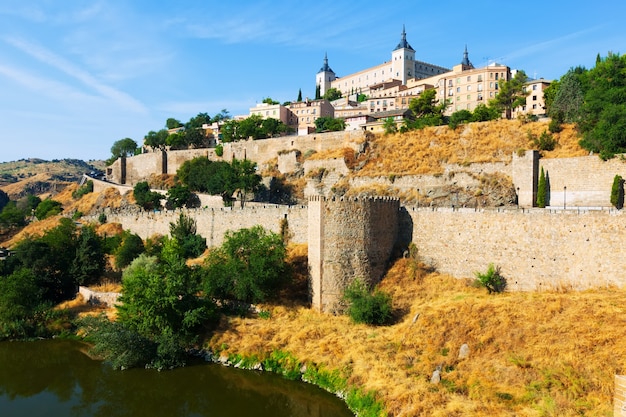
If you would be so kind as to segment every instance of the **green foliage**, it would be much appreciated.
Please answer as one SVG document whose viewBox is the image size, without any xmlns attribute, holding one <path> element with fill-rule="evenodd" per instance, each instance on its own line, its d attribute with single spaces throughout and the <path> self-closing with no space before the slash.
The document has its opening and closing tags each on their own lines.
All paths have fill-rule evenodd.
<svg viewBox="0 0 626 417">
<path fill-rule="evenodd" d="M 541 151 L 553 151 L 558 143 L 558 141 L 550 134 L 545 130 L 544 130 L 539 137 L 533 134 L 529 130 L 528 134 L 528 138 L 537 149 Z"/>
<path fill-rule="evenodd" d="M 179 254 L 183 259 L 199 257 L 207 247 L 205 239 L 197 233 L 196 221 L 192 218 L 187 216 L 182 211 L 179 215 L 179 219 L 174 223 L 170 223 L 170 235 L 178 241 Z"/>
<path fill-rule="evenodd" d="M 357 102 L 359 102 L 359 103 L 367 101 L 368 97 L 367 95 L 363 94 L 358 94 L 357 97 Z"/>
<path fill-rule="evenodd" d="M 166 129 L 162 129 L 157 132 L 153 131 L 148 132 L 148 133 L 144 138 L 144 144 L 155 149 L 165 150 L 166 146 L 166 142 L 169 135 L 168 131 Z"/>
<path fill-rule="evenodd" d="M 4 207 L 0 213 L 0 225 L 7 227 L 23 227 L 26 223 L 26 211 L 21 209 L 17 207 L 17 204 L 13 201 L 9 201 Z"/>
<path fill-rule="evenodd" d="M 0 213 L 4 208 L 8 203 L 9 203 L 10 199 L 8 195 L 5 191 L 1 190 L 0 191 Z"/>
<path fill-rule="evenodd" d="M 328 116 L 318 117 L 315 121 L 316 132 L 319 133 L 330 131 L 341 131 L 345 130 L 345 119 L 336 119 L 332 117 Z"/>
<path fill-rule="evenodd" d="M 471 122 L 478 122 L 501 119 L 501 112 L 495 107 L 489 106 L 482 104 L 477 105 L 472 114 Z"/>
<path fill-rule="evenodd" d="M 562 76 L 558 83 L 554 84 L 554 89 L 552 101 L 547 100 L 546 105 L 548 109 L 548 114 L 554 119 L 556 118 L 562 122 L 569 123 L 580 122 L 582 115 L 582 111 L 584 100 L 584 94 L 581 79 L 582 74 L 579 70 L 571 69 L 563 76 Z M 548 98 L 552 94 L 551 89 L 548 93 Z"/>
<path fill-rule="evenodd" d="M 518 107 L 523 106 L 526 102 L 526 98 L 530 92 L 524 90 L 525 83 L 527 82 L 528 78 L 524 71 L 517 71 L 513 78 L 507 81 L 500 81 L 499 92 L 496 96 L 490 103 L 492 106 L 505 113 L 507 119 L 511 119 L 512 110 Z"/>
<path fill-rule="evenodd" d="M 136 258 L 145 251 L 144 245 L 142 239 L 136 234 L 126 233 L 122 242 L 115 252 L 115 265 L 118 270 L 121 270 L 127 266 Z"/>
<path fill-rule="evenodd" d="M 72 197 L 75 199 L 79 199 L 86 194 L 93 192 L 93 182 L 92 180 L 88 180 L 88 181 L 72 193 Z"/>
<path fill-rule="evenodd" d="M 222 144 L 218 144 L 215 148 L 215 152 L 218 157 L 222 157 L 224 152 L 224 149 Z"/>
<path fill-rule="evenodd" d="M 344 298 L 348 303 L 348 314 L 353 322 L 374 325 L 384 325 L 389 323 L 392 318 L 392 308 L 391 297 L 387 294 L 378 290 L 371 292 L 366 284 L 360 279 L 356 279 L 344 290 Z"/>
<path fill-rule="evenodd" d="M 290 128 L 278 119 L 270 118 L 264 119 L 261 115 L 254 114 L 240 121 L 235 120 L 231 120 L 223 124 L 221 131 L 223 142 L 231 142 L 240 140 L 255 139 L 261 139 L 278 136 L 284 133 L 291 131 Z"/>
<path fill-rule="evenodd" d="M 329 88 L 323 96 L 322 98 L 323 98 L 329 101 L 333 101 L 338 99 L 342 97 L 342 95 L 341 91 L 336 88 Z"/>
<path fill-rule="evenodd" d="M 233 232 L 229 231 L 225 235 L 224 242 L 221 247 L 211 251 L 207 259 L 204 282 L 205 292 L 212 297 L 253 303 L 261 302 L 275 295 L 289 277 L 285 261 L 286 249 L 281 236 L 266 230 L 259 225 L 254 227 Z"/>
<path fill-rule="evenodd" d="M 32 270 L 25 268 L 21 268 L 6 276 L 0 276 L 0 340 L 11 339 L 21 339 L 41 335 L 42 319 L 42 313 L 50 306 L 45 303 L 42 291 Z"/>
<path fill-rule="evenodd" d="M 188 267 L 178 253 L 175 240 L 169 240 L 164 246 L 161 262 L 157 258 L 140 255 L 124 272 L 122 280 L 122 295 L 118 307 L 118 321 L 143 336 L 156 341 L 163 336 L 177 337 L 181 343 L 191 343 L 202 327 L 215 318 L 216 308 L 209 298 L 197 296 L 202 285 L 198 269 Z"/>
<path fill-rule="evenodd" d="M 404 125 L 400 131 L 404 131 L 418 129 L 422 129 L 428 126 L 437 126 L 443 124 L 443 115 L 450 102 L 446 100 L 440 103 L 439 103 L 437 98 L 435 89 L 424 90 L 417 98 L 410 99 L 409 108 L 413 114 L 415 120 L 405 119 Z"/>
<path fill-rule="evenodd" d="M 383 126 L 385 134 L 390 134 L 395 133 L 398 131 L 396 122 L 393 117 L 389 117 L 384 120 Z"/>
<path fill-rule="evenodd" d="M 175 185 L 169 189 L 166 196 L 167 200 L 166 203 L 166 207 L 170 209 L 177 208 L 181 208 L 190 205 L 192 194 L 188 186 L 182 185 Z"/>
<path fill-rule="evenodd" d="M 179 128 L 184 126 L 180 121 L 174 118 L 168 118 L 166 121 L 166 128 L 169 129 L 174 129 Z"/>
<path fill-rule="evenodd" d="M 448 121 L 448 125 L 451 129 L 455 129 L 461 124 L 466 123 L 472 121 L 472 113 L 468 110 L 463 109 L 455 112 L 451 115 Z"/>
<path fill-rule="evenodd" d="M 582 108 L 582 116 L 578 126 L 583 138 L 580 142 L 581 146 L 587 150 L 599 153 L 602 159 L 610 159 L 617 153 L 626 153 L 626 106 L 623 101 L 626 96 L 626 55 L 621 55 L 609 53 L 607 57 L 598 61 L 595 68 L 580 76 L 583 81 L 584 101 Z"/>
<path fill-rule="evenodd" d="M 299 89 L 297 98 L 296 102 L 302 102 L 302 93 L 301 89 Z"/>
<path fill-rule="evenodd" d="M 494 264 L 489 264 L 487 271 L 484 273 L 479 272 L 475 272 L 476 280 L 476 284 L 487 289 L 489 294 L 495 293 L 499 293 L 503 292 L 506 288 L 507 282 L 505 278 L 501 275 L 501 271 L 499 267 L 494 266 Z"/>
<path fill-rule="evenodd" d="M 106 223 L 107 221 L 107 217 L 105 213 L 103 212 L 101 212 L 98 217 L 98 222 L 102 224 Z"/>
<path fill-rule="evenodd" d="M 98 236 L 94 228 L 90 226 L 84 226 L 76 240 L 75 254 L 70 267 L 70 272 L 79 285 L 88 285 L 96 283 L 104 272 L 106 263 L 104 255 L 104 244 L 103 239 Z"/>
<path fill-rule="evenodd" d="M 540 176 L 538 184 L 537 193 L 537 198 L 536 205 L 541 208 L 545 208 L 546 204 L 547 188 L 547 182 L 543 167 L 541 169 Z"/>
<path fill-rule="evenodd" d="M 624 204 L 624 179 L 619 175 L 615 175 L 612 186 L 611 190 L 610 201 L 612 205 L 618 209 L 622 209 Z"/>
<path fill-rule="evenodd" d="M 151 210 L 160 208 L 161 206 L 160 200 L 164 197 L 159 193 L 151 190 L 149 184 L 143 180 L 143 182 L 139 182 L 134 186 L 133 193 L 136 203 L 140 206 L 145 210 Z"/>
<path fill-rule="evenodd" d="M 50 199 L 45 199 L 39 204 L 35 210 L 35 216 L 40 220 L 56 215 L 62 212 L 62 205 L 60 202 Z"/>
<path fill-rule="evenodd" d="M 135 154 L 138 147 L 137 143 L 133 139 L 129 138 L 125 138 L 114 142 L 111 148 L 111 157 L 112 161 L 120 157 L 124 157 L 131 156 Z"/>
</svg>

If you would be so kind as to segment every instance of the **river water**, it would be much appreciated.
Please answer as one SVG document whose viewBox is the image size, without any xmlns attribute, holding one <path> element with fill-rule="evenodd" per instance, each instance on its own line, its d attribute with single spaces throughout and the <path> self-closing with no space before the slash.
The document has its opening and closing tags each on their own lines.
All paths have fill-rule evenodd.
<svg viewBox="0 0 626 417">
<path fill-rule="evenodd" d="M 45 340 L 33 342 L 0 342 L 0 417 L 70 416 L 99 417 L 148 417 L 225 417 L 232 416 L 279 417 L 283 416 L 304 417 L 345 417 L 353 415 L 340 399 L 316 387 L 300 382 L 288 381 L 277 375 L 228 368 L 214 364 L 201 363 L 169 371 L 136 369 L 116 371 L 106 364 L 89 358 L 84 352 L 84 345 L 69 340 Z"/>
</svg>

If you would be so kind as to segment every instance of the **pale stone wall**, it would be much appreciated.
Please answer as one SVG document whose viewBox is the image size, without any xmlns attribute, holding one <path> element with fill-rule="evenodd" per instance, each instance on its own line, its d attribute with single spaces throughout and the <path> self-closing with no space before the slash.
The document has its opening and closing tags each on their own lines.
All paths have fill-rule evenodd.
<svg viewBox="0 0 626 417">
<path fill-rule="evenodd" d="M 620 156 L 604 162 L 596 155 L 583 157 L 551 159 L 539 159 L 539 166 L 544 168 L 544 172 L 549 179 L 550 191 L 549 201 L 547 205 L 557 207 L 569 206 L 592 207 L 610 207 L 610 194 L 614 178 L 617 173 L 626 179 L 626 161 Z"/>
<path fill-rule="evenodd" d="M 291 240 L 296 243 L 307 243 L 307 213 L 306 206 L 286 206 L 255 204 L 249 204 L 243 208 L 215 208 L 185 209 L 181 211 L 197 221 L 197 233 L 204 237 L 209 247 L 221 245 L 226 231 L 233 231 L 258 225 L 279 234 L 281 220 L 287 219 Z M 121 224 L 123 228 L 137 234 L 143 239 L 147 238 L 156 234 L 169 235 L 169 224 L 178 220 L 181 210 L 149 212 L 134 209 L 118 211 L 105 210 L 108 222 L 116 222 Z"/>
<path fill-rule="evenodd" d="M 313 307 L 328 312 L 341 311 L 341 300 L 345 288 L 355 279 L 360 278 L 370 285 L 376 285 L 384 275 L 398 235 L 399 200 L 388 198 L 344 199 L 328 199 L 321 197 L 310 197 L 309 202 L 312 211 L 309 215 L 309 256 L 311 260 L 311 279 Z"/>
<path fill-rule="evenodd" d="M 100 304 L 105 305 L 111 307 L 115 306 L 120 295 L 120 293 L 110 292 L 99 292 L 93 291 L 86 287 L 80 285 L 79 289 L 79 293 L 87 303 L 92 304 Z"/>
<path fill-rule="evenodd" d="M 626 259 L 624 255 L 624 242 L 626 238 L 626 214 L 615 210 L 573 210 L 569 211 L 537 209 L 515 210 L 433 209 L 425 208 L 408 210 L 413 222 L 413 232 L 412 241 L 416 243 L 420 254 L 426 261 L 434 264 L 439 271 L 460 278 L 474 278 L 476 271 L 484 272 L 490 263 L 501 267 L 510 290 L 533 290 L 567 288 L 579 290 L 595 287 L 617 286 L 622 287 L 626 285 Z"/>
<path fill-rule="evenodd" d="M 615 387 L 614 410 L 614 417 L 626 417 L 626 375 L 615 375 Z"/>
</svg>

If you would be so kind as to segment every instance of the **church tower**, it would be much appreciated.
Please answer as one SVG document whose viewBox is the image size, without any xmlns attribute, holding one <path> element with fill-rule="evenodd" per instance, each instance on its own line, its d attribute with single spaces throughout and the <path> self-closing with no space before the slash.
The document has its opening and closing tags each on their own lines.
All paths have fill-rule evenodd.
<svg viewBox="0 0 626 417">
<path fill-rule="evenodd" d="M 402 84 L 406 86 L 407 80 L 415 77 L 415 51 L 406 40 L 406 34 L 404 24 L 400 42 L 392 52 L 392 78 L 401 80 Z"/>
<path fill-rule="evenodd" d="M 318 87 L 319 89 L 320 96 L 323 96 L 331 87 L 331 82 L 337 78 L 335 74 L 328 64 L 328 58 L 326 53 L 323 64 L 323 65 L 316 75 L 316 91 Z"/>
<path fill-rule="evenodd" d="M 465 48 L 462 61 L 461 63 L 463 72 L 465 70 L 475 69 L 472 63 L 470 61 L 468 55 L 467 46 L 466 44 Z"/>
</svg>

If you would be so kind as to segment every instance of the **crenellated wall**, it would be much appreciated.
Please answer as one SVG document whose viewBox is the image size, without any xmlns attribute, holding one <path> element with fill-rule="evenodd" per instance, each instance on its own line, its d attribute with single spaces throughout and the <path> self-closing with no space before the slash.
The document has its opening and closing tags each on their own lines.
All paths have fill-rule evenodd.
<svg viewBox="0 0 626 417">
<path fill-rule="evenodd" d="M 308 235 L 308 250 L 313 307 L 321 310 L 334 312 L 341 310 L 341 300 L 344 290 L 352 281 L 359 278 L 371 285 L 377 284 L 384 275 L 397 240 L 399 223 L 398 219 L 400 205 L 398 199 L 386 198 L 345 198 L 329 199 L 313 195 L 309 200 Z"/>
</svg>

